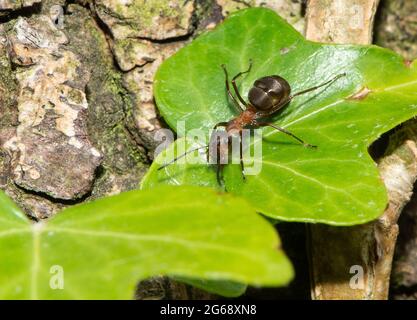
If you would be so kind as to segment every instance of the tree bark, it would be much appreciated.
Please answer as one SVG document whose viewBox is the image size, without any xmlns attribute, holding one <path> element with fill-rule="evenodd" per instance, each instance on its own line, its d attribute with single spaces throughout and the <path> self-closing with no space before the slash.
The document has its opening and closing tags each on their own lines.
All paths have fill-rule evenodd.
<svg viewBox="0 0 417 320">
<path fill-rule="evenodd" d="M 322 225 L 309 225 L 310 237 L 310 250 L 312 293 L 313 299 L 388 299 L 388 294 L 392 260 L 398 232 L 397 220 L 403 208 L 410 198 L 417 175 L 417 156 L 415 121 L 410 121 L 389 138 L 388 148 L 383 157 L 377 161 L 381 176 L 386 186 L 389 197 L 389 204 L 383 215 L 375 221 L 361 226 L 339 228 Z M 374 18 L 379 0 L 341 0 L 337 1 L 317 0 L 311 0 L 308 5 L 306 34 L 310 40 L 341 43 L 356 43 L 365 44 L 371 42 Z"/>
<path fill-rule="evenodd" d="M 399 226 L 399 236 L 397 241 L 392 269 L 390 288 L 390 299 L 417 299 L 417 194 L 414 192 L 410 202 L 403 211 L 398 222 Z M 403 0 L 384 0 L 381 4 L 376 22 L 375 35 L 375 43 L 384 47 L 387 47 L 399 53 L 409 60 L 414 60 L 417 56 L 417 3 L 413 1 Z M 410 120 L 407 125 L 409 128 L 416 128 L 416 120 Z"/>
</svg>

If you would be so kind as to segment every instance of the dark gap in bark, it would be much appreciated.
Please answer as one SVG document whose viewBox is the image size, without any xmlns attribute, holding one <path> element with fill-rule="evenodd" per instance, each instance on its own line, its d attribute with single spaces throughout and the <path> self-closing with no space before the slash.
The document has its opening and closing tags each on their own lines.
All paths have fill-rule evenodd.
<svg viewBox="0 0 417 320">
<path fill-rule="evenodd" d="M 376 34 L 377 30 L 378 30 L 383 27 L 382 26 L 384 22 L 384 8 L 386 4 L 386 1 L 384 0 L 380 0 L 380 2 L 377 8 L 375 15 L 373 29 L 372 35 L 373 39 L 372 38 L 372 43 L 375 43 L 377 35 Z"/>
<path fill-rule="evenodd" d="M 205 30 L 207 26 L 213 23 L 217 25 L 225 18 L 222 13 L 222 8 L 217 2 L 213 0 L 209 1 L 201 0 L 196 0 L 197 10 L 200 10 L 201 14 L 200 15 L 200 19 L 197 23 L 196 28 L 197 35 L 201 30 Z"/>
<path fill-rule="evenodd" d="M 383 157 L 387 149 L 389 142 L 390 137 L 394 132 L 398 130 L 398 127 L 396 127 L 387 132 L 383 134 L 375 141 L 368 147 L 368 152 L 374 161 L 376 161 L 382 157 Z"/>
<path fill-rule="evenodd" d="M 402 286 L 395 288 L 395 293 L 394 295 L 390 295 L 390 299 L 398 300 L 398 297 L 401 297 L 403 299 L 409 299 L 413 300 L 417 299 L 417 283 L 416 285 L 408 286 Z"/>
<path fill-rule="evenodd" d="M 242 4 L 249 8 L 252 7 L 251 4 L 244 0 L 232 0 L 232 1 L 237 3 Z"/>
<path fill-rule="evenodd" d="M 14 20 L 20 17 L 31 17 L 31 16 L 36 14 L 40 14 L 42 9 L 42 2 L 38 3 L 36 3 L 29 7 L 25 7 L 15 10 L 6 10 L 1 14 L 5 14 L 4 15 L 0 15 L 0 24 L 6 23 L 10 21 Z"/>
<path fill-rule="evenodd" d="M 92 8 L 88 8 L 88 11 L 89 9 L 91 15 L 96 22 L 98 26 L 102 31 L 105 35 L 108 42 L 107 36 L 114 40 L 113 34 L 112 33 L 109 27 L 100 19 L 96 13 Z"/>
<path fill-rule="evenodd" d="M 309 0 L 301 0 L 301 16 L 304 17 L 305 17 L 307 9 L 307 1 Z"/>
<path fill-rule="evenodd" d="M 310 300 L 310 278 L 309 267 L 306 244 L 307 240 L 306 224 L 302 223 L 285 222 L 281 222 L 276 225 L 276 228 L 280 236 L 282 244 L 282 248 L 294 266 L 295 272 L 295 276 L 293 280 L 288 286 L 280 288 L 257 288 L 249 287 L 246 293 L 240 299 L 271 300 L 294 300 Z"/>
<path fill-rule="evenodd" d="M 185 35 L 163 39 L 155 39 L 147 37 L 127 37 L 127 39 L 133 39 L 144 40 L 148 41 L 152 43 L 159 44 L 168 44 L 176 42 L 183 42 L 188 40 L 193 36 L 193 32 L 190 33 Z"/>
<path fill-rule="evenodd" d="M 38 196 L 47 200 L 51 202 L 51 203 L 58 204 L 66 205 L 70 206 L 71 205 L 75 205 L 83 202 L 91 196 L 91 194 L 92 190 L 91 190 L 82 196 L 78 198 L 74 199 L 63 199 L 55 198 L 52 196 L 44 192 L 32 190 L 30 190 L 18 185 L 18 184 L 14 183 L 15 186 L 20 190 L 27 194 Z M 98 169 L 96 169 L 95 174 L 96 178 L 98 174 Z"/>
</svg>

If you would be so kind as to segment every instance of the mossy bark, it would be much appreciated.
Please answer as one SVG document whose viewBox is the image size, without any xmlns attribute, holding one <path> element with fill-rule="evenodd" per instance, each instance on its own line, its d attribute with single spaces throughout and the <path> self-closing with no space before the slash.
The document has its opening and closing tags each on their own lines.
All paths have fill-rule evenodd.
<svg viewBox="0 0 417 320">
<path fill-rule="evenodd" d="M 29 184 L 16 185 L 16 175 L 13 171 L 13 162 L 17 156 L 13 150 L 5 148 L 2 174 L 6 191 L 35 219 L 47 218 L 63 207 L 91 199 L 135 188 L 148 166 L 148 160 L 145 149 L 136 133 L 132 115 L 133 99 L 123 87 L 121 74 L 114 62 L 105 34 L 98 24 L 91 11 L 77 4 L 72 4 L 65 7 L 64 26 L 62 30 L 55 29 L 51 32 L 62 32 L 68 39 L 56 48 L 56 55 L 69 52 L 72 56 L 67 65 L 62 65 L 60 70 L 54 68 L 55 72 L 69 73 L 70 64 L 75 63 L 75 78 L 67 80 L 71 87 L 77 88 L 86 98 L 88 106 L 84 116 L 77 118 L 74 124 L 75 129 L 83 128 L 81 140 L 88 141 L 100 154 L 101 161 L 88 173 L 70 176 L 72 180 L 67 182 L 60 177 L 60 192 L 48 192 L 48 186 L 41 185 L 34 188 Z M 1 110 L 4 115 L 1 124 L 3 148 L 19 127 L 19 108 L 25 103 L 21 96 L 22 89 L 16 79 L 17 75 L 27 70 L 31 71 L 32 66 L 13 62 L 13 44 L 17 49 L 18 43 L 10 44 L 10 40 L 16 30 L 16 25 L 20 18 L 13 16 L 10 20 L 3 24 L 5 44 L 1 55 L 2 63 L 1 86 L 6 93 L 2 95 Z M 75 169 L 82 172 L 83 165 L 74 158 L 76 163 L 69 163 L 70 146 L 54 146 L 58 141 L 48 141 L 47 147 L 53 148 L 56 160 L 45 160 L 49 165 L 47 174 L 50 182 L 57 175 L 65 175 L 62 169 L 68 170 Z M 35 12 L 22 20 L 36 26 L 38 22 L 50 18 L 50 7 L 66 3 L 62 1 L 44 1 L 41 12 Z M 82 184 L 86 178 L 94 181 L 80 194 L 74 194 L 73 189 Z M 38 53 L 39 61 L 45 61 L 50 52 Z M 48 94 L 53 94 L 51 89 L 44 97 L 46 101 L 52 101 Z M 31 157 L 47 157 L 41 152 Z M 46 135 L 54 130 L 45 126 Z M 77 151 L 80 159 L 86 151 Z M 74 99 L 75 95 L 69 95 L 67 99 Z M 24 141 L 28 145 L 37 141 Z M 53 62 L 46 61 L 46 68 Z M 36 60 L 33 65 L 41 65 Z M 46 38 L 50 43 L 52 38 Z M 51 37 L 47 35 L 40 36 Z"/>
</svg>

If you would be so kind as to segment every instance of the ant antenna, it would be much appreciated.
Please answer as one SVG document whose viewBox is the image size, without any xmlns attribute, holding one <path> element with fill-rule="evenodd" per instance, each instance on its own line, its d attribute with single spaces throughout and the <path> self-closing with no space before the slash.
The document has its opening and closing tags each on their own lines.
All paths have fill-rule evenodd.
<svg viewBox="0 0 417 320">
<path fill-rule="evenodd" d="M 185 152 L 181 155 L 175 158 L 169 162 L 161 166 L 157 169 L 158 171 L 161 170 L 166 167 L 174 163 L 178 160 L 184 157 L 188 154 L 201 149 L 208 148 L 209 146 L 210 145 L 205 145 L 207 146 L 204 146 L 192 149 Z"/>
<path fill-rule="evenodd" d="M 290 100 L 295 97 L 301 95 L 315 90 L 319 88 L 330 84 L 335 81 L 344 76 L 346 76 L 346 73 L 342 73 L 329 80 L 328 81 L 317 86 L 312 87 L 296 93 L 290 96 L 289 99 Z"/>
</svg>

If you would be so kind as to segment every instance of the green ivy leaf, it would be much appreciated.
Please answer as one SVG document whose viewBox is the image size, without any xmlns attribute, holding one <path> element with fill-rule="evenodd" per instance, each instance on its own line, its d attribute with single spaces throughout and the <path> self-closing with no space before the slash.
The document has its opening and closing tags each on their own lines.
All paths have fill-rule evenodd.
<svg viewBox="0 0 417 320">
<path fill-rule="evenodd" d="M 201 128 L 208 132 L 216 123 L 229 120 L 237 115 L 226 94 L 221 64 L 226 64 L 231 76 L 248 68 L 249 60 L 253 58 L 253 67 L 251 72 L 238 81 L 242 96 L 247 97 L 248 91 L 256 79 L 264 76 L 278 74 L 288 80 L 294 92 L 320 84 L 343 72 L 348 74 L 327 87 L 295 98 L 274 120 L 276 124 L 287 129 L 312 144 L 317 145 L 317 149 L 304 148 L 289 137 L 268 128 L 263 130 L 262 149 L 262 171 L 257 175 L 250 176 L 243 182 L 237 165 L 228 165 L 225 174 L 227 190 L 244 197 L 260 212 L 270 217 L 290 221 L 317 222 L 335 225 L 354 225 L 373 220 L 383 213 L 387 203 L 387 195 L 376 166 L 367 152 L 368 146 L 383 133 L 417 114 L 417 63 L 408 63 L 395 53 L 375 46 L 329 45 L 307 41 L 280 17 L 269 9 L 253 8 L 237 12 L 214 30 L 201 36 L 162 64 L 155 77 L 155 95 L 158 107 L 166 122 L 175 130 L 178 121 L 185 121 L 186 130 Z M 141 185 L 145 188 L 161 184 L 216 185 L 214 170 L 206 165 L 174 164 L 160 171 L 156 170 L 162 161 L 163 153 L 153 165 Z M 172 149 L 184 142 L 181 138 Z"/>
<path fill-rule="evenodd" d="M 55 217 L 45 222 L 31 224 L 21 211 L 1 192 L 0 199 L 0 299 L 126 299 L 133 298 L 136 283 L 140 280 L 160 274 L 174 276 L 212 291 L 230 296 L 241 294 L 245 286 L 234 282 L 269 286 L 286 285 L 293 276 L 292 266 L 280 248 L 280 243 L 274 228 L 261 217 L 243 200 L 230 195 L 219 194 L 209 188 L 195 187 L 176 187 L 164 186 L 146 191 L 132 191 L 65 209 Z M 62 270 L 64 278 L 62 291 L 58 277 Z M 223 280 L 231 280 L 229 284 Z"/>
</svg>

